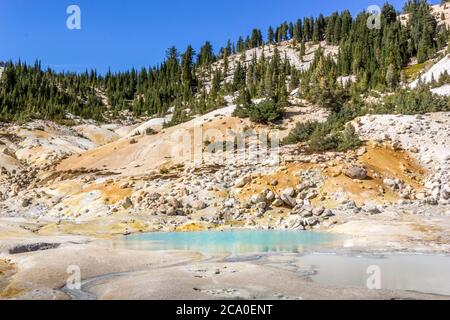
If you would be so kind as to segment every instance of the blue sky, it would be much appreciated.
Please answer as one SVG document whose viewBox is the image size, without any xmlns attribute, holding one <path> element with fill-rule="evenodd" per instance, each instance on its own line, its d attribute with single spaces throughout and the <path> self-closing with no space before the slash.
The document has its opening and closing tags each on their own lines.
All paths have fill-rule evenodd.
<svg viewBox="0 0 450 320">
<path fill-rule="evenodd" d="M 294 21 L 305 16 L 316 16 L 320 13 L 328 14 L 336 10 L 349 9 L 354 15 L 372 5 L 381 5 L 386 1 L 366 0 L 278 0 L 274 1 L 258 0 L 211 0 L 207 1 L 193 0 L 70 0 L 0 0 L 0 60 L 24 60 L 30 63 L 39 58 L 44 66 L 49 66 L 57 70 L 83 71 L 87 68 L 95 68 L 103 73 L 110 67 L 114 71 L 153 65 L 162 61 L 167 48 L 174 45 L 182 51 L 191 43 L 197 51 L 205 40 L 210 40 L 216 50 L 225 44 L 229 38 L 235 41 L 239 35 L 249 35 L 252 28 L 257 27 L 262 29 L 264 36 L 269 25 L 276 25 L 284 21 Z M 66 8 L 73 3 L 81 8 L 82 30 L 68 30 L 66 26 L 67 15 Z M 405 0 L 390 0 L 399 10 L 402 6 Z"/>
</svg>

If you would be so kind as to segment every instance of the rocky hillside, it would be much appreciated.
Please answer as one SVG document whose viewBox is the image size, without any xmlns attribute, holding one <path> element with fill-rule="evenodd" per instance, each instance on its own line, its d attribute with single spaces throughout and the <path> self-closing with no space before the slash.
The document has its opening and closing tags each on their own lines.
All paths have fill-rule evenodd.
<svg viewBox="0 0 450 320">
<path fill-rule="evenodd" d="M 260 60 L 262 56 L 270 60 L 273 56 L 276 50 L 277 50 L 282 60 L 287 59 L 291 65 L 300 71 L 305 71 L 309 69 L 314 59 L 315 54 L 319 48 L 323 48 L 325 56 L 331 56 L 335 59 L 339 50 L 339 46 L 331 45 L 324 41 L 317 43 L 309 42 L 305 43 L 305 51 L 302 57 L 301 52 L 301 44 L 291 40 L 276 44 L 266 44 L 262 46 L 232 55 L 228 59 L 228 73 L 224 80 L 227 83 L 232 82 L 237 63 L 242 62 L 244 66 L 248 67 L 252 62 Z M 212 65 L 212 70 L 222 70 L 224 67 L 224 60 L 222 59 Z M 210 85 L 211 78 L 209 78 L 208 85 Z"/>
<path fill-rule="evenodd" d="M 41 235 L 58 233 L 93 234 L 109 234 L 156 230 L 195 230 L 230 227 L 293 229 L 297 230 L 314 229 L 333 230 L 337 224 L 342 232 L 354 232 L 356 228 L 342 229 L 350 223 L 394 212 L 407 215 L 411 213 L 418 217 L 448 215 L 450 198 L 449 172 L 450 156 L 447 148 L 450 124 L 450 113 L 429 114 L 418 116 L 368 116 L 354 120 L 355 128 L 365 145 L 355 151 L 343 152 L 309 153 L 301 145 L 283 146 L 277 151 L 278 157 L 263 157 L 266 150 L 255 149 L 251 154 L 261 156 L 257 161 L 244 152 L 207 152 L 205 141 L 218 142 L 219 137 L 207 135 L 212 128 L 231 141 L 239 131 L 252 129 L 258 132 L 271 128 L 231 116 L 235 106 L 217 110 L 180 125 L 149 135 L 124 135 L 122 129 L 91 124 L 68 127 L 47 122 L 33 122 L 24 126 L 4 126 L 1 131 L 2 155 L 2 183 L 0 209 L 4 228 L 16 225 L 16 218 L 35 221 L 28 228 Z M 280 137 L 286 136 L 293 123 L 301 121 L 326 121 L 327 111 L 303 104 L 296 98 L 291 98 L 292 104 L 276 134 Z M 194 132 L 200 132 L 201 138 L 187 142 L 192 152 L 178 154 L 183 137 L 194 137 Z M 249 136 L 244 140 L 249 149 L 260 138 Z M 428 222 L 420 222 L 424 230 L 430 227 Z M 203 156 L 197 159 L 194 152 L 198 152 Z"/>
</svg>

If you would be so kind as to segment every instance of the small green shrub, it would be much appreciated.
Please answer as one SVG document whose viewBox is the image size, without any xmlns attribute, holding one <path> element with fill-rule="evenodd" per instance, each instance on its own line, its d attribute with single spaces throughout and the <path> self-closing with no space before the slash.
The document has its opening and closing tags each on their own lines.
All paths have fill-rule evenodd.
<svg viewBox="0 0 450 320">
<path fill-rule="evenodd" d="M 319 123 L 317 122 L 307 121 L 309 122 L 301 123 L 297 123 L 297 125 L 291 131 L 288 136 L 281 142 L 286 145 L 300 143 L 309 141 L 310 137 L 317 127 L 318 127 Z"/>
<path fill-rule="evenodd" d="M 233 114 L 233 116 L 240 118 L 247 118 L 249 117 L 249 113 L 248 108 L 249 107 L 237 106 Z"/>
<path fill-rule="evenodd" d="M 146 129 L 145 132 L 146 135 L 154 135 L 158 133 L 152 128 L 150 127 Z"/>
<path fill-rule="evenodd" d="M 422 114 L 430 112 L 450 111 L 450 100 L 448 97 L 444 97 L 434 94 L 426 87 L 419 87 L 418 89 L 410 91 L 408 90 L 402 90 L 395 94 L 384 99 L 384 110 L 392 113 L 413 115 L 416 114 Z"/>
<path fill-rule="evenodd" d="M 250 120 L 253 122 L 266 124 L 272 122 L 282 119 L 284 110 L 280 103 L 276 103 L 271 100 L 267 100 L 255 105 L 250 107 L 249 112 Z"/>
<path fill-rule="evenodd" d="M 282 103 L 277 103 L 272 100 L 266 100 L 257 104 L 250 104 L 238 105 L 232 115 L 241 118 L 250 118 L 251 121 L 257 123 L 266 124 L 282 119 L 284 111 L 284 107 Z"/>
<path fill-rule="evenodd" d="M 330 133 L 328 129 L 325 124 L 322 124 L 317 127 L 310 137 L 309 146 L 312 151 L 320 152 L 333 150 L 337 150 L 340 140 L 339 134 L 334 133 Z"/>
<path fill-rule="evenodd" d="M 363 144 L 362 143 L 353 126 L 354 125 L 348 124 L 345 129 L 343 133 L 341 135 L 338 147 L 338 151 L 340 151 L 344 152 L 348 150 L 352 150 L 357 148 L 361 146 Z"/>
</svg>

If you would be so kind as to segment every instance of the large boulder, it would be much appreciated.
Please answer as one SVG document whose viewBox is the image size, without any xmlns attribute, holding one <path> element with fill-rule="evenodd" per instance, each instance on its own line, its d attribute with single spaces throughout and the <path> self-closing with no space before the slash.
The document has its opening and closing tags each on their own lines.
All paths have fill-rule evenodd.
<svg viewBox="0 0 450 320">
<path fill-rule="evenodd" d="M 182 205 L 181 202 L 176 199 L 176 198 L 172 196 L 168 196 L 166 199 L 167 203 L 171 206 L 175 208 L 179 208 L 183 206 Z"/>
<path fill-rule="evenodd" d="M 313 215 L 316 216 L 321 216 L 325 210 L 325 208 L 323 207 L 317 207 L 319 208 L 314 208 L 312 211 Z"/>
<path fill-rule="evenodd" d="M 122 206 L 124 209 L 128 209 L 132 207 L 133 205 L 133 204 L 130 198 L 128 197 L 127 197 L 123 200 L 122 205 Z"/>
<path fill-rule="evenodd" d="M 345 171 L 345 175 L 352 179 L 359 180 L 363 180 L 367 179 L 367 171 L 364 167 L 360 166 L 351 166 Z"/>
<path fill-rule="evenodd" d="M 282 195 L 281 198 L 284 204 L 289 207 L 295 207 L 296 203 L 296 201 L 290 197 L 288 196 Z"/>
<path fill-rule="evenodd" d="M 202 210 L 206 208 L 207 206 L 207 204 L 200 200 L 194 200 L 194 201 L 190 203 L 191 207 L 195 210 Z"/>
<path fill-rule="evenodd" d="M 26 198 L 22 200 L 22 207 L 26 207 L 30 206 L 32 202 L 31 203 L 31 199 L 27 198 Z"/>
<path fill-rule="evenodd" d="M 161 194 L 157 193 L 152 193 L 148 195 L 148 199 L 152 201 L 155 201 L 160 199 L 161 198 Z"/>
<path fill-rule="evenodd" d="M 336 215 L 332 212 L 333 211 L 329 209 L 325 209 L 322 215 L 322 216 L 327 218 L 335 216 Z"/>
<path fill-rule="evenodd" d="M 282 207 L 284 203 L 284 202 L 281 198 L 277 198 L 273 201 L 272 205 L 275 207 Z"/>
<path fill-rule="evenodd" d="M 275 199 L 275 195 L 273 191 L 269 191 L 266 195 L 266 200 L 270 202 L 274 200 Z"/>
<path fill-rule="evenodd" d="M 250 199 L 250 201 L 252 204 L 265 203 L 266 199 L 264 195 L 260 194 L 255 194 L 257 195 L 253 195 Z"/>
<path fill-rule="evenodd" d="M 445 200 L 449 200 L 450 198 L 450 187 L 449 185 L 445 185 L 442 189 L 441 194 L 441 198 Z"/>
<path fill-rule="evenodd" d="M 235 187 L 240 188 L 242 188 L 247 184 L 251 182 L 251 177 L 249 176 L 245 176 L 247 177 L 243 177 L 237 180 L 235 184 Z"/>
</svg>

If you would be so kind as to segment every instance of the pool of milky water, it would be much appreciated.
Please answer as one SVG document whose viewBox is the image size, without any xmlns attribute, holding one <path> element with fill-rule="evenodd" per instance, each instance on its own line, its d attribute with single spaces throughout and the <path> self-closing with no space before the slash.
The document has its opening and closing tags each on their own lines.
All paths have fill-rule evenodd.
<svg viewBox="0 0 450 320">
<path fill-rule="evenodd" d="M 239 231 L 231 230 L 222 232 L 213 231 L 201 232 L 173 233 L 157 233 L 137 234 L 114 240 L 112 244 L 115 248 L 158 251 L 167 250 L 182 250 L 198 252 L 205 254 L 226 254 L 230 257 L 229 261 L 249 260 L 253 257 L 266 254 L 282 254 L 293 255 L 298 258 L 296 265 L 299 276 L 308 277 L 312 280 L 325 286 L 340 287 L 378 288 L 396 290 L 406 290 L 445 295 L 450 296 L 450 255 L 394 254 L 382 254 L 384 255 L 350 253 L 343 250 L 346 237 L 329 233 L 285 231 L 254 231 L 247 230 Z"/>
<path fill-rule="evenodd" d="M 212 231 L 199 232 L 149 233 L 132 235 L 114 241 L 114 245 L 128 249 L 141 250 L 185 250 L 198 252 L 206 254 L 229 254 L 234 255 L 254 253 L 280 253 L 284 252 L 293 253 L 297 253 L 307 251 L 311 249 L 325 246 L 343 240 L 342 236 L 327 233 L 311 232 L 279 231 L 247 231 L 226 231 L 222 232 Z"/>
</svg>

